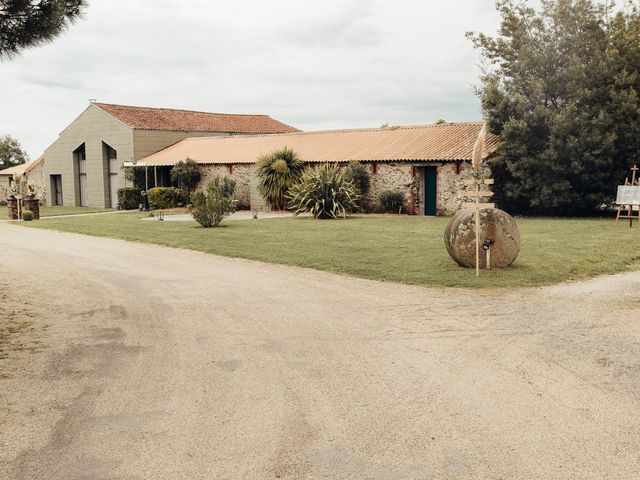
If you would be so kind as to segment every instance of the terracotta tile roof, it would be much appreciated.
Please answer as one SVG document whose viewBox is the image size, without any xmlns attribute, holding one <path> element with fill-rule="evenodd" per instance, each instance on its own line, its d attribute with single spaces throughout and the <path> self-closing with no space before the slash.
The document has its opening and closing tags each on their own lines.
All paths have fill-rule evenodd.
<svg viewBox="0 0 640 480">
<path fill-rule="evenodd" d="M 116 118 L 133 129 L 140 130 L 152 130 L 198 132 L 215 132 L 265 134 L 287 133 L 301 131 L 265 115 L 223 114 L 161 108 L 138 107 L 100 103 L 93 103 L 97 107 Z"/>
<path fill-rule="evenodd" d="M 188 157 L 205 164 L 254 163 L 259 155 L 287 146 L 295 150 L 307 162 L 322 162 L 331 161 L 344 162 L 354 160 L 363 161 L 443 161 L 470 160 L 475 142 L 483 122 L 467 122 L 370 129 L 322 131 L 263 136 L 209 137 L 187 138 L 140 161 L 149 165 L 172 165 Z M 498 136 L 489 135 L 486 142 L 485 156 L 496 149 L 499 142 Z"/>
<path fill-rule="evenodd" d="M 5 169 L 0 171 L 0 175 L 5 176 L 11 176 L 15 174 L 19 174 L 21 175 L 29 172 L 44 162 L 44 156 L 41 156 L 36 159 L 32 161 Z"/>
</svg>

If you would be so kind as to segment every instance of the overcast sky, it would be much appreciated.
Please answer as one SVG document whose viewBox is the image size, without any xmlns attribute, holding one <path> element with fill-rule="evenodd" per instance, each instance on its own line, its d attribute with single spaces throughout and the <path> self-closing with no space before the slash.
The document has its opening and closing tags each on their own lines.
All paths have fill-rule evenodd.
<svg viewBox="0 0 640 480">
<path fill-rule="evenodd" d="M 451 121 L 480 119 L 479 103 L 473 92 L 478 82 L 478 53 L 464 36 L 468 30 L 496 33 L 499 20 L 492 0 L 313 0 L 236 0 L 232 3 L 201 0 L 91 0 L 85 18 L 48 46 L 27 50 L 18 58 L 0 62 L 0 135 L 7 133 L 17 137 L 33 159 L 42 152 L 74 118 L 86 108 L 89 97 L 108 103 L 188 109 L 229 113 L 264 113 L 303 130 L 425 123 L 442 118 Z"/>
</svg>

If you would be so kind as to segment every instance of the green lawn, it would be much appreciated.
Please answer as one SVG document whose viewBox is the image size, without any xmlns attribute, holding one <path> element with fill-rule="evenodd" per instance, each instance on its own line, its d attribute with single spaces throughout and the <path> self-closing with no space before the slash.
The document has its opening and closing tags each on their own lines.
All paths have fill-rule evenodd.
<svg viewBox="0 0 640 480">
<path fill-rule="evenodd" d="M 114 211 L 111 209 L 82 207 L 53 206 L 40 206 L 40 213 L 41 217 L 47 217 L 65 215 L 73 215 L 105 212 Z M 6 206 L 2 206 L 0 209 L 0 219 L 8 219 L 8 210 Z"/>
<path fill-rule="evenodd" d="M 147 214 L 135 213 L 52 219 L 22 224 L 31 227 L 52 229 L 204 251 L 209 253 L 312 268 L 373 279 L 421 285 L 467 287 L 494 287 L 539 285 L 631 270 L 640 269 L 640 227 L 630 229 L 626 223 L 615 224 L 612 219 L 518 219 L 522 240 L 521 254 L 512 267 L 504 270 L 483 271 L 477 280 L 473 271 L 459 267 L 449 257 L 443 244 L 443 234 L 448 218 L 420 217 L 357 217 L 346 220 L 320 221 L 308 218 L 267 219 L 223 222 L 224 228 L 204 229 L 193 222 L 164 222 L 139 220 Z"/>
</svg>

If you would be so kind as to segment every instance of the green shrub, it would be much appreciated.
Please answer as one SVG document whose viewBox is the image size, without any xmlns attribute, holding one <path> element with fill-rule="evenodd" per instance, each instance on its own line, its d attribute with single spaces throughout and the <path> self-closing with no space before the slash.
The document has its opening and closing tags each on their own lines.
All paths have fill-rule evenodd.
<svg viewBox="0 0 640 480">
<path fill-rule="evenodd" d="M 224 218 L 232 213 L 236 210 L 236 206 L 233 196 L 236 185 L 235 181 L 226 176 L 216 176 L 208 183 L 203 191 L 197 191 L 191 195 L 191 206 L 189 210 L 194 219 L 201 225 L 206 228 L 217 226 Z"/>
<path fill-rule="evenodd" d="M 355 185 L 360 200 L 360 204 L 363 209 L 369 210 L 368 200 L 370 189 L 371 180 L 368 168 L 360 162 L 356 161 L 351 161 L 345 169 L 345 177 Z"/>
<path fill-rule="evenodd" d="M 148 196 L 150 205 L 158 209 L 168 209 L 177 207 L 182 200 L 182 192 L 180 189 L 172 187 L 158 187 L 148 190 Z"/>
<path fill-rule="evenodd" d="M 287 204 L 286 195 L 291 186 L 299 181 L 305 168 L 305 164 L 292 149 L 285 147 L 284 148 L 259 157 L 257 163 L 256 174 L 258 178 L 258 191 L 264 198 L 271 208 L 278 210 L 285 210 Z"/>
<path fill-rule="evenodd" d="M 381 211 L 388 213 L 401 213 L 405 206 L 406 201 L 405 196 L 402 192 L 389 190 L 381 192 L 378 198 L 378 205 Z"/>
<path fill-rule="evenodd" d="M 323 219 L 345 217 L 351 212 L 359 209 L 357 189 L 353 183 L 345 177 L 345 172 L 336 164 L 327 163 L 316 167 L 304 173 L 300 182 L 291 187 L 287 196 L 290 208 L 293 209 L 295 215 L 302 213 L 309 212 L 316 218 Z"/>
<path fill-rule="evenodd" d="M 122 188 L 118 189 L 118 200 L 119 208 L 125 210 L 137 209 L 142 202 L 141 190 L 137 188 L 130 187 L 126 188 Z"/>
<path fill-rule="evenodd" d="M 22 219 L 25 221 L 32 221 L 34 217 L 34 215 L 32 211 L 26 210 L 22 212 Z"/>
</svg>

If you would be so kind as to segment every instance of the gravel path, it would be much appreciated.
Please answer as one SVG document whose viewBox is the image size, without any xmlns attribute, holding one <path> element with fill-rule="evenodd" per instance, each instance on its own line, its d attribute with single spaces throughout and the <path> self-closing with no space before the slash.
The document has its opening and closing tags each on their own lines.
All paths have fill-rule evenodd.
<svg viewBox="0 0 640 480">
<path fill-rule="evenodd" d="M 35 350 L 10 350 L 7 358 L 0 358 L 0 479 L 8 479 L 348 479 L 631 479 L 640 477 L 640 359 L 639 272 L 575 284 L 500 292 L 475 292 L 412 287 L 337 276 L 321 272 L 218 257 L 195 252 L 27 228 L 0 222 L 0 271 L 11 300 L 19 294 L 32 326 L 17 333 L 26 345 L 45 345 Z M 11 302 L 5 297 L 0 311 L 6 319 Z"/>
</svg>

